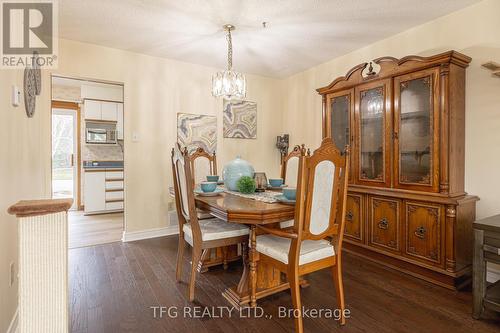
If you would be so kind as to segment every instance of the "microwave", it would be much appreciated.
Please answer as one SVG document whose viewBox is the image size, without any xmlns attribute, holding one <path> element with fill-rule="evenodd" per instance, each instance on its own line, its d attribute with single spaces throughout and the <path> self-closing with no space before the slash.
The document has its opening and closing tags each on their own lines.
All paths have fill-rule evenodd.
<svg viewBox="0 0 500 333">
<path fill-rule="evenodd" d="M 94 123 L 86 123 L 85 139 L 87 144 L 117 144 L 116 124 Z"/>
</svg>

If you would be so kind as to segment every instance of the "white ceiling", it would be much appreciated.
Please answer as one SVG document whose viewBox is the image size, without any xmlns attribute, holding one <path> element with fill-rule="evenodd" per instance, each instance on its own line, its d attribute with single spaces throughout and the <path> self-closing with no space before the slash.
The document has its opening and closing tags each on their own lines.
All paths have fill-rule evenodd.
<svg viewBox="0 0 500 333">
<path fill-rule="evenodd" d="M 285 77 L 418 25 L 475 3 L 480 0 L 104 0 L 59 0 L 59 35 L 63 38 L 87 42 L 140 53 L 222 68 L 226 67 L 226 41 L 221 26 L 227 22 L 238 27 L 233 34 L 234 58 L 234 70 L 273 77 Z M 263 28 L 262 21 L 268 22 L 267 28 Z"/>
</svg>

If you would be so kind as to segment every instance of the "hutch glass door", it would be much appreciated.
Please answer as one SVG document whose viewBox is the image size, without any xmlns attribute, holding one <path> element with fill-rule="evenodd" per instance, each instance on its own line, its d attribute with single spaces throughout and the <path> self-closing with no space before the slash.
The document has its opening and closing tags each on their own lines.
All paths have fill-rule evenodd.
<svg viewBox="0 0 500 333">
<path fill-rule="evenodd" d="M 437 191 L 438 176 L 437 167 L 438 162 L 437 151 L 438 118 L 437 113 L 438 107 L 435 95 L 438 73 L 433 69 L 395 78 L 396 90 L 395 108 L 396 124 L 396 154 L 398 161 L 395 168 L 398 187 L 409 188 L 427 186 L 431 191 L 434 187 Z"/>
<path fill-rule="evenodd" d="M 357 110 L 359 138 L 358 156 L 359 160 L 357 164 L 358 165 L 357 180 L 360 184 L 386 186 L 390 185 L 390 177 L 388 171 L 390 167 L 389 158 L 390 149 L 388 135 L 390 131 L 390 81 L 384 81 L 365 85 L 357 89 L 356 93 L 357 101 Z"/>
<path fill-rule="evenodd" d="M 327 126 L 326 135 L 332 138 L 339 151 L 344 151 L 347 144 L 351 145 L 351 156 L 353 156 L 353 149 L 351 141 L 351 128 L 354 94 L 354 90 L 348 90 L 330 94 L 327 97 Z M 349 176 L 350 183 L 352 179 L 352 167 Z"/>
</svg>

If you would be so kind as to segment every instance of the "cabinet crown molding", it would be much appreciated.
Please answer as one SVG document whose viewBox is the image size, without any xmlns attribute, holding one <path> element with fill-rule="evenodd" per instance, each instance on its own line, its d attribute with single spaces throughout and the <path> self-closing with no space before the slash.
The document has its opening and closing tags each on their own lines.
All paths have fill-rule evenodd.
<svg viewBox="0 0 500 333">
<path fill-rule="evenodd" d="M 467 68 L 472 59 L 464 54 L 452 50 L 450 51 L 428 57 L 413 55 L 406 56 L 400 59 L 389 56 L 380 57 L 371 61 L 380 66 L 379 72 L 375 75 L 364 77 L 362 74 L 369 64 L 369 62 L 365 62 L 353 67 L 343 76 L 337 78 L 328 85 L 315 90 L 321 95 L 334 92 L 340 89 L 344 89 L 361 83 L 399 75 L 443 64 L 449 64 L 451 63 L 464 68 Z"/>
</svg>

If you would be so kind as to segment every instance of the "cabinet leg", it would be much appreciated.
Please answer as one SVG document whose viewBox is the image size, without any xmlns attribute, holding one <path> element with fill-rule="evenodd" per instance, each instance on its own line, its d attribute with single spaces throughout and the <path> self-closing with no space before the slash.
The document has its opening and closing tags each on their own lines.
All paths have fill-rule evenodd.
<svg viewBox="0 0 500 333">
<path fill-rule="evenodd" d="M 473 269 L 473 309 L 472 318 L 479 319 L 482 313 L 483 309 L 483 300 L 485 296 L 486 289 L 486 263 L 484 259 L 483 247 L 484 241 L 484 230 L 474 230 Z"/>
</svg>

